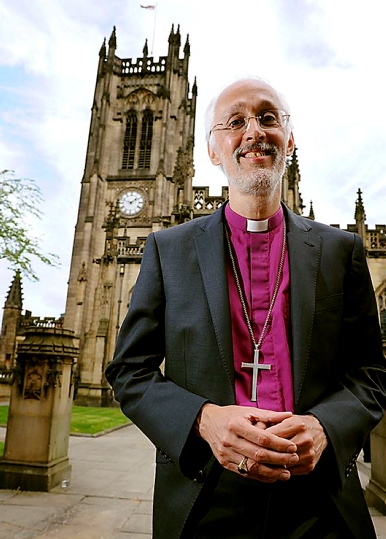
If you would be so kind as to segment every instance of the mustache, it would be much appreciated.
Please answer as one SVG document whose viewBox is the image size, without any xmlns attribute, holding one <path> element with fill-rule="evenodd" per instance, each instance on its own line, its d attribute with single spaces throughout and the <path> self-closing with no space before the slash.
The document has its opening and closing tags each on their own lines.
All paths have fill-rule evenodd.
<svg viewBox="0 0 386 539">
<path fill-rule="evenodd" d="M 259 143 L 251 143 L 246 145 L 242 147 L 237 148 L 234 153 L 237 160 L 239 160 L 240 156 L 248 152 L 268 152 L 276 156 L 278 152 L 278 148 L 274 143 L 261 142 Z"/>
</svg>

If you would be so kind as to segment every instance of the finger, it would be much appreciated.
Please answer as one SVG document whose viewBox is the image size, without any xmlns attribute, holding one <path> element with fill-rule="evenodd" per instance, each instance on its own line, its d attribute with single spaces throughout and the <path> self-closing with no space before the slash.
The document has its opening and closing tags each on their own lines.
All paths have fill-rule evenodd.
<svg viewBox="0 0 386 539">
<path fill-rule="evenodd" d="M 249 418 L 253 425 L 257 423 L 257 422 L 261 422 L 267 425 L 275 424 L 279 423 L 288 418 L 292 417 L 292 412 L 277 412 L 269 410 L 259 409 L 260 408 L 254 409 L 249 408 L 248 410 L 249 414 Z"/>
<path fill-rule="evenodd" d="M 271 467 L 264 464 L 260 464 L 252 462 L 248 458 L 248 474 L 246 474 L 246 477 L 264 482 L 271 483 L 278 481 L 286 481 L 291 478 L 291 473 L 283 466 Z"/>
<path fill-rule="evenodd" d="M 287 438 L 292 438 L 296 435 L 305 431 L 305 423 L 298 417 L 294 416 L 287 419 L 280 423 L 275 425 L 269 426 L 267 430 L 272 433 L 280 437 Z"/>
<path fill-rule="evenodd" d="M 250 478 L 262 480 L 268 482 L 272 481 L 276 481 L 279 476 L 280 478 L 280 471 L 276 469 L 275 472 L 264 465 L 260 465 L 246 457 L 242 456 L 240 462 L 234 464 L 227 469 L 231 469 L 244 477 L 250 476 Z M 282 470 L 285 470 L 285 467 L 282 467 Z M 236 466 L 236 470 L 234 469 Z"/>
<path fill-rule="evenodd" d="M 240 462 L 244 456 L 247 457 L 251 466 L 258 465 L 262 465 L 271 467 L 289 467 L 299 463 L 299 456 L 296 452 L 289 453 L 276 451 L 252 444 L 243 441 L 245 442 L 229 460 L 235 463 Z"/>
<path fill-rule="evenodd" d="M 283 453 L 295 453 L 297 449 L 296 445 L 293 441 L 275 434 L 268 429 L 261 429 L 254 427 L 249 428 L 251 429 L 246 429 L 242 436 L 245 439 L 257 446 Z"/>
<path fill-rule="evenodd" d="M 252 465 L 253 463 L 266 465 L 270 467 L 289 467 L 295 465 L 299 463 L 299 455 L 296 453 L 284 453 L 267 450 L 263 448 L 259 448 L 255 453 L 252 458 Z"/>
</svg>

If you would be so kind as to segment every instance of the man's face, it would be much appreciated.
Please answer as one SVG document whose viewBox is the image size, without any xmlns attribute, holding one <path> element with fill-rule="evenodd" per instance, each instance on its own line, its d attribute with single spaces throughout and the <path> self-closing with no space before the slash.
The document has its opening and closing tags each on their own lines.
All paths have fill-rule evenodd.
<svg viewBox="0 0 386 539">
<path fill-rule="evenodd" d="M 240 131 L 221 129 L 235 118 L 245 118 L 259 116 L 265 111 L 282 109 L 282 105 L 276 92 L 268 85 L 262 82 L 250 79 L 238 82 L 230 86 L 220 94 L 215 106 L 213 126 L 216 126 L 209 137 L 208 150 L 212 163 L 221 167 L 228 179 L 230 189 L 234 189 L 245 194 L 264 195 L 272 194 L 280 185 L 280 181 L 284 172 L 286 156 L 291 155 L 294 148 L 293 137 L 286 132 L 284 125 L 266 129 L 262 129 L 257 121 L 253 118 L 248 122 L 246 127 Z"/>
</svg>

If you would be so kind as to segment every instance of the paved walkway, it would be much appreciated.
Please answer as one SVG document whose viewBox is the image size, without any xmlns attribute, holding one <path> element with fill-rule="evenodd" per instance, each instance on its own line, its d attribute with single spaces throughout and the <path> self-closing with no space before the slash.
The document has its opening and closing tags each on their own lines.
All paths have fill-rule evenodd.
<svg viewBox="0 0 386 539">
<path fill-rule="evenodd" d="M 154 476 L 154 449 L 146 437 L 134 426 L 129 426 L 97 438 L 70 436 L 69 457 L 72 468 L 70 484 L 65 487 L 58 487 L 47 493 L 0 490 L 0 539 L 144 539 L 151 538 L 151 524 L 152 492 Z M 5 439 L 5 429 L 0 429 L 0 439 Z"/>
<path fill-rule="evenodd" d="M 26 492 L 0 490 L 0 539 L 151 539 L 151 521 L 152 493 L 154 474 L 154 449 L 146 437 L 134 426 L 129 426 L 95 438 L 70 436 L 69 458 L 72 465 L 71 479 L 68 486 L 54 488 L 50 493 Z M 371 510 L 379 539 L 386 539 L 386 518 L 376 511 Z M 368 480 L 368 467 L 359 462 L 362 480 Z M 0 427 L 0 440 L 5 440 L 5 429 Z"/>
</svg>

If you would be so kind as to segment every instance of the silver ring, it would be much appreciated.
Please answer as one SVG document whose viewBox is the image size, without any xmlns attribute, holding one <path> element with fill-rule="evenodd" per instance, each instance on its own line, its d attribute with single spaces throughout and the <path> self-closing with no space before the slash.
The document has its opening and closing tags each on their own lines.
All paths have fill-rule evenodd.
<svg viewBox="0 0 386 539">
<path fill-rule="evenodd" d="M 243 475 L 245 475 L 249 472 L 247 464 L 248 458 L 246 457 L 244 457 L 241 461 L 238 466 L 238 472 Z"/>
</svg>

